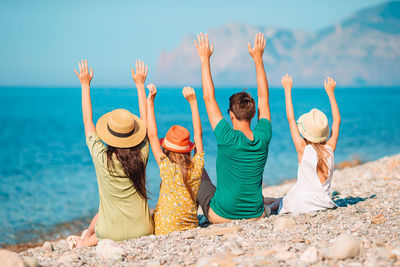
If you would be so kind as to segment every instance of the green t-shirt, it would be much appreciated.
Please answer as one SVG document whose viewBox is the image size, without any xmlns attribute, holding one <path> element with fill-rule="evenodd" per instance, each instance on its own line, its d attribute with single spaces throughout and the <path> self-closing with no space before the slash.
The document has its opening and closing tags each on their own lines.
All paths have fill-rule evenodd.
<svg viewBox="0 0 400 267">
<path fill-rule="evenodd" d="M 264 119 L 260 119 L 253 131 L 253 141 L 249 140 L 241 131 L 233 130 L 226 120 L 222 119 L 216 126 L 214 131 L 217 141 L 217 158 L 216 162 L 217 184 L 215 195 L 211 200 L 210 205 L 214 212 L 220 216 L 227 219 L 244 219 L 260 217 L 264 211 L 262 191 L 262 181 L 264 169 L 268 154 L 268 148 L 272 133 L 271 121 Z"/>
<path fill-rule="evenodd" d="M 100 204 L 99 205 L 98 220 L 95 228 L 96 236 L 100 239 L 111 239 L 115 241 L 121 241 L 152 234 L 153 232 L 153 225 L 149 210 L 148 203 L 138 194 L 129 178 L 127 178 L 120 162 L 115 157 L 114 160 L 116 175 L 110 175 L 107 166 L 107 157 L 106 153 L 107 149 L 95 132 L 88 135 L 86 141 L 94 164 L 97 177 Z M 149 142 L 147 138 L 139 145 L 141 149 L 141 153 L 146 165 L 149 155 Z"/>
</svg>

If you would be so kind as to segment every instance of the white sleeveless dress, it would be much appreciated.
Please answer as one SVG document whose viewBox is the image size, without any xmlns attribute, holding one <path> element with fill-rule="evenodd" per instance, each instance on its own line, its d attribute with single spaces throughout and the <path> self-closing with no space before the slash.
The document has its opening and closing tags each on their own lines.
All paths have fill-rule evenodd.
<svg viewBox="0 0 400 267">
<path fill-rule="evenodd" d="M 329 170 L 328 174 L 328 178 L 322 185 L 319 179 L 316 168 L 318 160 L 317 154 L 312 145 L 306 145 L 303 156 L 298 168 L 298 176 L 296 184 L 293 187 L 281 201 L 278 212 L 279 214 L 286 213 L 292 213 L 296 214 L 301 213 L 306 213 L 338 207 L 331 199 L 331 189 L 330 189 L 334 166 L 334 157 L 332 148 L 326 144 L 325 147 L 328 150 L 329 156 L 327 160 Z"/>
</svg>

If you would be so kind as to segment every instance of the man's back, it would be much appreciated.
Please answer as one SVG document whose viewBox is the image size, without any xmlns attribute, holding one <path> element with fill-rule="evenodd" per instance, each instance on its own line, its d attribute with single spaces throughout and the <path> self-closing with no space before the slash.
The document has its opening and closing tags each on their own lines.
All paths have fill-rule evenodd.
<svg viewBox="0 0 400 267">
<path fill-rule="evenodd" d="M 210 207 L 221 217 L 229 219 L 236 219 L 255 218 L 261 216 L 263 212 L 262 181 L 263 173 L 268 154 L 268 147 L 271 137 L 272 130 L 270 121 L 266 119 L 261 119 L 253 131 L 254 140 L 249 140 L 241 131 L 233 130 L 226 120 L 222 119 L 213 130 L 217 140 L 218 147 L 216 167 L 217 175 L 217 189 L 215 194 L 210 203 Z"/>
</svg>

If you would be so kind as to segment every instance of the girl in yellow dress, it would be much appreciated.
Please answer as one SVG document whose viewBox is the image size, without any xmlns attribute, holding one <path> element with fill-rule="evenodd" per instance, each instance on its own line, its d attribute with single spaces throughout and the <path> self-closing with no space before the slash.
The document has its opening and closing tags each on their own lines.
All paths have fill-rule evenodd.
<svg viewBox="0 0 400 267">
<path fill-rule="evenodd" d="M 176 125 L 172 126 L 168 131 L 165 137 L 160 140 L 158 139 L 156 122 L 154 112 L 154 100 L 157 93 L 156 87 L 151 83 L 148 87 L 150 92 L 147 99 L 148 117 L 148 122 L 147 129 L 152 151 L 160 169 L 161 183 L 160 194 L 154 215 L 155 231 L 155 235 L 166 234 L 170 232 L 184 230 L 197 227 L 198 223 L 197 212 L 197 193 L 199 188 L 204 166 L 204 158 L 202 138 L 202 130 L 196 97 L 194 89 L 190 87 L 183 88 L 183 95 L 188 101 L 191 107 L 194 133 L 194 145 L 190 140 L 190 134 L 188 130 L 182 126 Z M 196 154 L 192 159 L 191 152 L 196 146 Z"/>
</svg>

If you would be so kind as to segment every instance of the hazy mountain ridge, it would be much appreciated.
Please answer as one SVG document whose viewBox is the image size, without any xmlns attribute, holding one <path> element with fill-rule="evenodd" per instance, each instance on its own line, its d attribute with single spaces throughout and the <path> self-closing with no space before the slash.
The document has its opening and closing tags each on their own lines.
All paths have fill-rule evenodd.
<svg viewBox="0 0 400 267">
<path fill-rule="evenodd" d="M 246 86 L 255 85 L 256 81 L 253 63 L 247 51 L 247 41 L 252 41 L 256 32 L 260 31 L 266 34 L 268 39 L 264 60 L 270 84 L 275 85 L 279 84 L 281 76 L 287 72 L 293 75 L 295 86 L 321 86 L 325 75 L 333 75 L 341 86 L 369 86 L 378 85 L 391 86 L 400 84 L 400 14 L 400 1 L 387 3 L 360 11 L 339 23 L 314 33 L 305 31 L 277 28 L 254 26 L 245 24 L 231 23 L 215 29 L 211 29 L 208 33 L 214 45 L 214 53 L 211 59 L 213 77 L 216 86 Z M 194 44 L 195 36 L 185 36 L 181 44 L 171 51 L 163 51 L 159 58 L 156 75 L 157 82 L 161 85 L 181 85 L 186 84 L 197 85 L 201 84 L 200 63 Z"/>
</svg>

